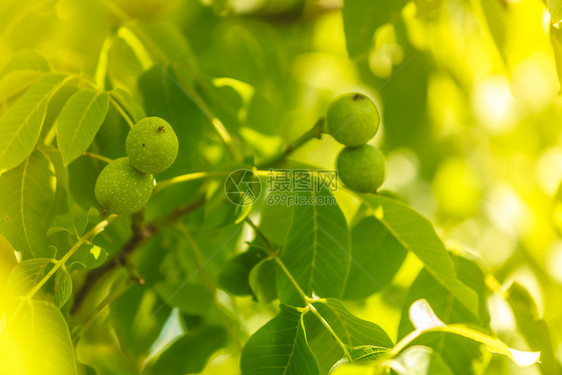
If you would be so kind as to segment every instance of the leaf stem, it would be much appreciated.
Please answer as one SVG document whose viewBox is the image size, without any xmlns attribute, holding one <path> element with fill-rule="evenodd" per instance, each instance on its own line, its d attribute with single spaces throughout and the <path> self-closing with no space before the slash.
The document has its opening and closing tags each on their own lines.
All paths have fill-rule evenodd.
<svg viewBox="0 0 562 375">
<path fill-rule="evenodd" d="M 213 177 L 224 177 L 228 176 L 235 171 L 203 171 L 201 172 L 194 172 L 182 175 L 177 176 L 158 182 L 154 190 L 153 194 L 155 194 L 163 189 L 178 183 Z M 278 172 L 274 171 L 258 170 L 255 169 L 251 171 L 257 176 L 267 177 L 275 175 Z M 278 173 L 282 176 L 282 171 Z"/>
<path fill-rule="evenodd" d="M 102 161 L 106 163 L 111 163 L 113 160 L 109 158 L 102 155 L 86 151 L 85 151 L 81 153 L 83 154 L 81 155 L 85 156 Z"/>
<path fill-rule="evenodd" d="M 266 169 L 274 166 L 286 159 L 289 155 L 304 144 L 311 139 L 315 138 L 320 139 L 321 135 L 323 134 L 324 130 L 325 117 L 320 117 L 315 123 L 311 129 L 310 129 L 290 144 L 288 145 L 286 149 L 279 154 L 270 159 L 258 164 L 258 169 Z"/>
<path fill-rule="evenodd" d="M 283 261 L 279 259 L 277 250 L 273 247 L 266 237 L 250 218 L 246 217 L 246 221 L 252 228 L 256 234 L 265 244 L 270 257 L 275 261 L 278 266 L 290 281 L 299 295 L 307 305 L 308 305 L 311 300 L 302 289 L 287 268 Z"/>
<path fill-rule="evenodd" d="M 154 190 L 154 194 L 165 188 L 178 183 L 184 182 L 211 177 L 227 176 L 232 172 L 226 171 L 228 172 L 195 172 L 177 176 L 169 179 L 158 182 Z"/>
<path fill-rule="evenodd" d="M 423 333 L 425 331 L 418 330 L 414 330 L 401 339 L 388 353 L 389 358 L 393 358 L 397 355 L 409 345 Z"/>
<path fill-rule="evenodd" d="M 135 124 L 133 120 L 119 102 L 112 91 L 107 91 L 109 97 L 109 101 L 112 105 L 119 113 L 128 125 L 132 128 Z M 93 81 L 89 78 L 85 76 L 80 75 L 79 78 L 82 82 L 101 92 L 106 92 L 104 88 L 97 83 Z"/>
<path fill-rule="evenodd" d="M 329 324 L 324 318 L 310 302 L 309 301 L 308 306 L 308 307 L 312 313 L 316 316 L 328 331 L 343 351 L 345 356 L 352 362 L 352 358 L 345 344 L 341 339 L 335 332 Z"/>
<path fill-rule="evenodd" d="M 91 229 L 74 244 L 62 258 L 54 262 L 54 266 L 27 294 L 22 297 L 13 314 L 10 321 L 10 326 L 24 303 L 30 300 L 41 288 L 56 272 L 60 268 L 64 265 L 77 250 L 83 245 L 90 242 L 96 235 L 104 231 L 109 224 L 119 216 L 113 214 L 100 222 Z"/>
<path fill-rule="evenodd" d="M 297 292 L 306 304 L 305 308 L 309 310 L 317 317 L 344 352 L 345 355 L 351 362 L 352 360 L 347 347 L 325 319 L 316 309 L 313 304 L 316 300 L 307 296 L 286 266 L 282 260 L 278 256 L 278 252 L 273 247 L 266 237 L 250 218 L 248 216 L 245 220 L 252 228 L 257 236 L 263 241 L 267 248 L 270 257 L 273 258 L 277 265 L 289 280 Z"/>
<path fill-rule="evenodd" d="M 111 93 L 110 92 L 109 99 L 110 103 L 112 104 L 114 108 L 118 111 L 121 116 L 126 122 L 129 126 L 130 128 L 134 127 L 135 124 L 131 118 L 124 109 L 119 102 L 115 99 Z"/>
</svg>

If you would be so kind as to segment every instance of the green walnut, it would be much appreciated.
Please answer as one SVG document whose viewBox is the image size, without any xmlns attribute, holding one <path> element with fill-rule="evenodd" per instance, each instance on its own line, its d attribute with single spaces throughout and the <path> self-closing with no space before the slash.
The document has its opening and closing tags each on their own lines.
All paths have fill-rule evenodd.
<svg viewBox="0 0 562 375">
<path fill-rule="evenodd" d="M 175 160 L 178 152 L 178 139 L 173 129 L 169 123 L 162 119 L 157 117 L 148 117 L 141 120 L 130 130 L 126 140 L 126 151 L 132 165 L 141 172 L 149 174 L 154 174 L 162 172 L 171 166 Z"/>
<path fill-rule="evenodd" d="M 365 144 L 358 147 L 345 147 L 339 154 L 337 160 L 337 167 L 340 178 L 348 188 L 358 192 L 375 193 L 385 180 L 385 166 L 384 157 L 381 151 L 375 146 Z"/>
<path fill-rule="evenodd" d="M 366 143 L 374 137 L 379 128 L 380 118 L 378 110 L 375 104 L 365 95 L 358 93 L 351 93 L 336 98 L 330 105 L 327 112 L 326 120 L 328 132 L 340 143 L 346 146 L 355 147 Z"/>
<path fill-rule="evenodd" d="M 104 208 L 106 212 L 122 215 L 128 215 L 141 209 L 148 201 L 152 193 L 154 185 L 153 175 L 141 173 L 131 165 L 128 157 L 123 157 L 113 161 L 109 164 L 100 172 L 95 185 L 95 195 L 97 200 Z"/>
</svg>

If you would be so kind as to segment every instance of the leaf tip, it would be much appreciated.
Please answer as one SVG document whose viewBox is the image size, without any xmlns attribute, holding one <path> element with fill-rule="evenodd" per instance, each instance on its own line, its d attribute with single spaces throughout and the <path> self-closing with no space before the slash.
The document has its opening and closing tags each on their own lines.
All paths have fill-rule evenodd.
<svg viewBox="0 0 562 375">
<path fill-rule="evenodd" d="M 445 323 L 439 319 L 429 304 L 426 299 L 419 299 L 412 304 L 409 311 L 410 320 L 415 328 L 417 330 L 422 331 L 445 326 Z"/>
</svg>

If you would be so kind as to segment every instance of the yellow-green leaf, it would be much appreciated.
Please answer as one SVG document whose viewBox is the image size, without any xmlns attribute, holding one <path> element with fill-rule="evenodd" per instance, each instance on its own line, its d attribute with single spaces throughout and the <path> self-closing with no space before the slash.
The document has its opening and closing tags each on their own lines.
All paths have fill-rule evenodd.
<svg viewBox="0 0 562 375">
<path fill-rule="evenodd" d="M 108 94 L 91 89 L 84 89 L 77 92 L 67 101 L 60 114 L 57 125 L 57 143 L 62 155 L 65 167 L 80 155 L 84 151 L 89 147 L 107 114 L 108 108 Z"/>
<path fill-rule="evenodd" d="M 25 90 L 34 83 L 42 76 L 46 73 L 34 70 L 16 70 L 9 73 L 5 76 L 0 79 L 0 103 L 1 103 L 17 95 Z"/>
<path fill-rule="evenodd" d="M 33 256 L 48 256 L 46 237 L 46 232 L 48 228 L 49 215 L 47 213 L 54 198 L 54 175 L 47 158 L 40 151 L 34 151 L 22 164 L 0 176 L 0 233 L 6 237 L 17 251 L 23 251 L 24 259 Z"/>
<path fill-rule="evenodd" d="M 0 331 L 0 369 L 3 374 L 31 374 L 54 375 L 77 375 L 77 370 L 74 350 L 66 322 L 60 311 L 53 305 L 43 301 L 32 300 L 24 304 L 10 326 L 5 328 L 5 332 Z"/>
<path fill-rule="evenodd" d="M 32 151 L 39 137 L 46 113 L 48 102 L 51 95 L 64 81 L 67 75 L 55 73 L 49 73 L 41 78 L 26 91 L 0 118 L 0 172 L 12 169 L 23 161 Z"/>
</svg>

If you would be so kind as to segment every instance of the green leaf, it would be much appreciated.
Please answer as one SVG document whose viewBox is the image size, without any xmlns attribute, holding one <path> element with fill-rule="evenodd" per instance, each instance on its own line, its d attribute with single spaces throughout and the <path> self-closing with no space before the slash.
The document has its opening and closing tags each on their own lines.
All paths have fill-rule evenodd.
<svg viewBox="0 0 562 375">
<path fill-rule="evenodd" d="M 0 231 L 12 244 L 16 250 L 23 252 L 24 259 L 34 256 L 48 256 L 47 250 L 46 235 L 49 218 L 48 212 L 54 196 L 53 185 L 54 176 L 47 158 L 40 151 L 35 151 L 18 167 L 0 176 Z"/>
<path fill-rule="evenodd" d="M 178 338 L 160 355 L 154 363 L 148 365 L 143 374 L 148 375 L 153 374 L 164 375 L 189 374 L 202 372 L 210 356 L 216 351 L 225 345 L 227 337 L 227 332 L 223 327 L 215 326 L 205 326 L 194 330 Z"/>
<path fill-rule="evenodd" d="M 15 266 L 10 273 L 6 285 L 6 291 L 9 295 L 16 296 L 22 296 L 28 293 L 43 277 L 48 271 L 49 267 L 53 265 L 52 259 L 44 258 L 37 258 L 33 259 L 25 260 Z"/>
<path fill-rule="evenodd" d="M 469 311 L 478 317 L 479 309 L 478 298 L 476 292 L 460 281 L 457 277 L 453 262 L 442 242 L 437 235 L 431 223 L 426 219 L 406 205 L 390 198 L 376 195 L 361 195 L 363 202 L 372 210 L 374 217 L 384 225 L 389 233 L 407 250 L 412 253 L 419 259 L 430 274 L 434 277 L 464 305 Z"/>
<path fill-rule="evenodd" d="M 426 299 L 444 323 L 463 323 L 480 324 L 479 320 L 458 301 L 434 278 L 426 270 L 422 270 L 409 289 L 404 304 L 409 305 L 421 298 Z M 480 360 L 482 355 L 479 344 L 463 337 L 452 335 L 426 335 L 417 340 L 418 344 L 434 348 L 441 356 L 455 373 L 468 372 L 472 367 L 473 362 Z M 403 314 L 400 323 L 398 336 L 403 337 L 412 331 L 413 327 L 407 314 Z M 485 303 L 487 295 L 483 293 L 481 301 Z"/>
<path fill-rule="evenodd" d="M 79 238 L 84 232 L 89 224 L 99 221 L 100 215 L 99 211 L 92 206 L 87 212 L 75 203 L 65 214 L 59 215 L 54 218 L 47 234 L 48 236 L 55 233 L 63 231 L 68 233 L 72 238 Z"/>
<path fill-rule="evenodd" d="M 139 121 L 146 116 L 144 110 L 140 104 L 132 97 L 130 93 L 122 89 L 118 88 L 110 91 L 109 95 L 114 98 L 118 103 L 131 117 L 135 123 Z"/>
<path fill-rule="evenodd" d="M 166 305 L 177 308 L 183 313 L 197 315 L 206 315 L 208 311 L 214 308 L 214 295 L 210 293 L 207 289 L 201 285 L 192 283 L 184 283 L 177 282 L 173 283 L 157 283 L 154 288 Z"/>
<path fill-rule="evenodd" d="M 352 347 L 357 347 L 367 345 L 384 350 L 393 346 L 393 343 L 384 330 L 376 324 L 359 318 L 350 313 L 342 303 L 342 302 L 336 299 L 330 298 L 313 303 L 313 305 L 334 331 L 347 346 Z M 309 315 L 305 321 L 308 335 L 309 344 L 320 365 L 321 373 L 327 373 L 334 364 L 345 355 L 342 350 L 316 316 Z"/>
<path fill-rule="evenodd" d="M 345 0 L 343 8 L 343 17 L 345 37 L 349 56 L 354 59 L 366 55 L 370 49 L 374 35 L 377 29 L 386 23 L 392 22 L 394 17 L 399 17 L 400 11 L 408 1 L 406 0 L 395 0 L 391 1 L 381 0 L 362 1 L 354 0 Z"/>
<path fill-rule="evenodd" d="M 72 294 L 73 287 L 72 280 L 69 274 L 66 269 L 60 268 L 62 269 L 57 270 L 55 277 L 54 293 L 54 302 L 57 307 L 61 308 L 70 298 Z"/>
<path fill-rule="evenodd" d="M 449 291 L 425 270 L 421 271 L 409 289 L 404 303 L 409 305 L 421 298 L 426 299 L 444 323 L 468 323 L 487 327 L 490 319 L 486 306 L 488 295 L 488 290 L 485 284 L 485 276 L 476 263 L 470 260 L 456 255 L 452 255 L 458 278 L 477 292 L 480 306 L 480 316 L 475 316 L 453 297 Z M 482 355 L 479 344 L 466 338 L 454 335 L 436 335 L 426 335 L 419 339 L 418 343 L 435 349 L 453 372 L 457 373 L 473 369 L 473 363 L 481 359 Z M 398 337 L 405 337 L 413 328 L 407 314 L 403 314 L 400 323 Z"/>
<path fill-rule="evenodd" d="M 249 276 L 253 268 L 268 255 L 262 249 L 251 247 L 243 253 L 237 255 L 229 260 L 222 269 L 218 279 L 218 283 L 219 287 L 226 291 L 235 295 L 252 295 L 252 290 L 249 281 Z"/>
<path fill-rule="evenodd" d="M 336 368 L 345 363 L 370 361 L 374 360 L 378 358 L 389 350 L 387 348 L 383 348 L 379 346 L 365 345 L 354 347 L 348 350 L 351 360 L 346 357 L 343 358 L 339 361 L 331 368 L 330 372 L 334 371 Z"/>
<path fill-rule="evenodd" d="M 276 204 L 264 204 L 261 211 L 261 219 L 259 228 L 264 234 L 268 240 L 278 245 L 283 243 L 287 237 L 287 235 L 291 225 L 292 207 L 286 205 Z"/>
<path fill-rule="evenodd" d="M 284 248 L 281 255 L 281 259 L 298 284 L 308 296 L 316 295 L 322 297 L 330 297 L 341 298 L 345 287 L 351 261 L 349 233 L 345 217 L 337 204 L 304 204 L 295 206 L 293 210 L 292 222 Z M 304 304 L 302 300 L 289 280 L 284 273 L 277 272 L 277 286 L 279 297 L 282 303 L 290 304 L 296 306 Z M 324 189 L 320 193 L 312 192 L 300 193 L 296 195 L 306 199 L 317 199 L 320 203 L 323 199 L 326 203 L 332 195 Z"/>
<path fill-rule="evenodd" d="M 117 88 L 121 87 L 132 88 L 136 87 L 138 77 L 143 71 L 143 65 L 147 68 L 150 63 L 150 59 L 147 55 L 146 61 L 143 59 L 144 64 L 140 62 L 134 51 L 131 47 L 123 38 L 119 37 L 120 38 L 114 38 L 108 53 L 107 79 L 111 83 L 111 87 Z M 110 94 L 115 98 L 114 93 Z M 135 122 L 140 119 L 135 118 Z"/>
<path fill-rule="evenodd" d="M 432 348 L 416 345 L 407 349 L 402 353 L 390 367 L 399 375 L 424 375 L 428 374 L 437 375 L 452 375 L 454 374 L 448 366 L 443 361 L 439 355 Z"/>
<path fill-rule="evenodd" d="M 557 360 L 549 328 L 545 320 L 540 318 L 538 313 L 536 304 L 528 290 L 516 282 L 514 282 L 507 291 L 507 300 L 514 314 L 517 325 L 532 350 L 539 350 L 541 353 L 541 360 L 538 367 L 543 374 L 547 375 L 557 375 L 562 374 L 562 368 Z"/>
<path fill-rule="evenodd" d="M 33 70 L 37 71 L 46 72 L 50 71 L 51 69 L 50 65 L 47 59 L 36 51 L 28 49 L 20 50 L 15 52 L 8 64 L 4 67 L 0 73 L 0 77 L 2 77 L 13 71 L 18 70 Z"/>
<path fill-rule="evenodd" d="M 402 245 L 380 221 L 370 216 L 363 219 L 352 228 L 351 233 L 352 252 L 353 258 L 344 296 L 347 299 L 362 299 L 381 290 L 389 285 L 402 264 L 407 254 L 406 250 Z"/>
<path fill-rule="evenodd" d="M 4 236 L 0 234 L 0 296 L 4 288 L 5 284 L 8 279 L 10 273 L 17 264 L 17 259 L 16 259 L 14 250 L 11 244 Z"/>
<path fill-rule="evenodd" d="M 69 261 L 71 262 L 73 261 L 77 262 L 87 270 L 91 270 L 96 268 L 104 264 L 108 257 L 108 251 L 104 248 L 101 247 L 94 244 L 89 245 L 80 247 L 71 257 Z"/>
<path fill-rule="evenodd" d="M 547 2 L 549 11 L 550 13 L 550 20 L 551 24 L 555 24 L 559 23 L 562 19 L 562 0 L 548 0 Z"/>
<path fill-rule="evenodd" d="M 157 47 L 151 49 L 153 59 L 161 64 L 166 65 L 174 61 L 183 61 L 188 57 L 190 53 L 186 38 L 184 37 L 179 29 L 171 23 L 145 23 L 138 26 L 150 39 Z"/>
<path fill-rule="evenodd" d="M 0 327 L 0 354 L 0 367 L 3 373 L 18 374 L 22 373 L 31 374 L 58 375 L 76 375 L 77 371 L 74 350 L 66 322 L 59 310 L 55 306 L 42 301 L 32 300 L 22 306 L 18 313 L 14 318 L 13 323 L 9 331 L 3 333 Z"/>
<path fill-rule="evenodd" d="M 481 21 L 487 28 L 501 58 L 507 63 L 506 56 L 504 52 L 504 47 L 506 43 L 507 31 L 509 27 L 508 9 L 503 1 L 504 0 L 479 0 L 483 18 Z"/>
<path fill-rule="evenodd" d="M 461 336 L 485 345 L 489 352 L 504 355 L 509 358 L 516 364 L 521 367 L 528 367 L 538 362 L 540 357 L 540 352 L 526 351 L 521 351 L 510 348 L 501 340 L 488 334 L 469 327 L 463 324 L 446 324 L 437 317 L 428 302 L 424 299 L 420 299 L 412 304 L 410 308 L 410 319 L 415 329 L 415 335 L 404 339 L 411 340 L 420 335 L 435 332 L 447 333 Z"/>
<path fill-rule="evenodd" d="M 394 360 L 390 361 L 380 362 L 374 364 L 370 362 L 380 357 L 381 353 L 377 348 L 364 347 L 354 348 L 350 353 L 355 362 L 349 363 L 348 359 L 342 359 L 332 370 L 331 375 L 365 375 L 389 373 L 387 367 L 393 370 L 392 374 L 407 375 L 452 375 L 454 374 L 447 366 L 440 357 L 438 353 L 434 352 L 432 348 L 416 345 L 407 349 Z"/>
<path fill-rule="evenodd" d="M 171 310 L 158 296 L 154 291 L 143 286 L 136 284 L 127 291 L 116 300 L 110 304 L 110 317 L 112 326 L 116 333 L 120 344 L 125 352 L 131 355 L 143 355 L 149 352 L 150 348 L 159 336 L 161 331 L 170 315 Z"/>
<path fill-rule="evenodd" d="M 73 94 L 66 103 L 61 112 L 57 124 L 57 143 L 62 155 L 65 167 L 90 146 L 106 115 L 108 110 L 109 97 L 107 93 L 98 91 L 91 89 L 82 89 Z"/>
<path fill-rule="evenodd" d="M 0 172 L 8 170 L 20 164 L 31 152 L 35 145 L 40 134 L 45 117 L 49 99 L 54 91 L 58 89 L 66 77 L 64 74 L 50 73 L 41 78 L 26 91 L 0 118 Z"/>
<path fill-rule="evenodd" d="M 550 24 L 550 39 L 554 54 L 556 65 L 556 71 L 557 69 L 559 83 L 562 85 L 562 30 L 557 28 Z"/>
<path fill-rule="evenodd" d="M 45 74 L 39 71 L 31 70 L 16 70 L 9 73 L 5 76 L 0 79 L 0 103 L 4 102 L 9 99 L 24 91 L 41 77 Z"/>
<path fill-rule="evenodd" d="M 277 265 L 273 259 L 264 259 L 253 268 L 249 276 L 249 284 L 254 295 L 259 302 L 264 303 L 269 303 L 277 298 L 276 281 Z"/>
<path fill-rule="evenodd" d="M 280 313 L 251 336 L 243 349 L 241 357 L 241 369 L 243 375 L 315 375 L 319 374 L 318 364 L 308 345 L 302 319 L 302 313 L 296 309 L 282 304 Z"/>
</svg>

